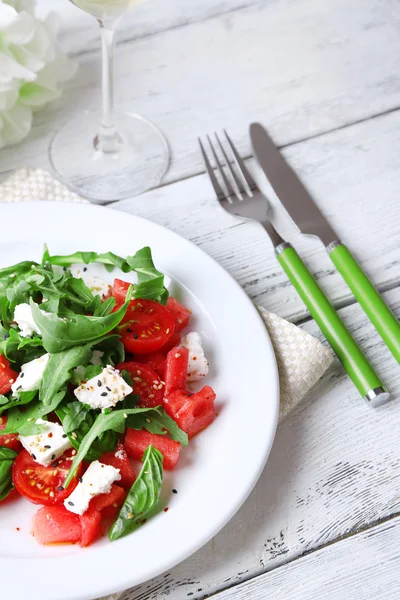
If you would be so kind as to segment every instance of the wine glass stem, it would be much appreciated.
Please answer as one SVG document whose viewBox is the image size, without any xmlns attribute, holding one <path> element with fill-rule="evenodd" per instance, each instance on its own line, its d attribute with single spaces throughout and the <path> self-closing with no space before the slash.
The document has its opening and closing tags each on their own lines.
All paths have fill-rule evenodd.
<svg viewBox="0 0 400 600">
<path fill-rule="evenodd" d="M 101 130 L 95 141 L 96 148 L 107 153 L 113 153 L 117 151 L 121 141 L 114 124 L 113 110 L 114 100 L 114 68 L 115 30 L 115 24 L 109 25 L 101 21 L 100 22 L 102 45 L 102 115 Z"/>
</svg>

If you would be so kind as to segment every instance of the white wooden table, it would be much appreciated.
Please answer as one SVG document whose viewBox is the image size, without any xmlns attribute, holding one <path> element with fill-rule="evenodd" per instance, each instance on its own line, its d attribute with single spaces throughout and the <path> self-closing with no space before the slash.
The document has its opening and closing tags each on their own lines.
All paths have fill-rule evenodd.
<svg viewBox="0 0 400 600">
<path fill-rule="evenodd" d="M 201 247 L 228 269 L 255 301 L 316 335 L 321 336 L 280 268 L 261 227 L 239 223 L 217 208 L 196 144 L 197 136 L 226 126 L 244 156 L 251 157 L 247 128 L 251 120 L 263 121 L 301 175 L 343 240 L 348 242 L 397 315 L 400 315 L 400 75 L 400 8 L 395 0 L 148 0 L 123 22 L 117 60 L 118 102 L 125 109 L 134 110 L 154 120 L 168 136 L 174 157 L 164 185 L 143 196 L 116 204 L 114 208 L 144 216 L 171 228 Z M 279 427 L 271 456 L 258 484 L 246 503 L 222 532 L 196 554 L 167 573 L 127 593 L 123 600 L 198 599 L 214 594 L 218 600 L 242 599 L 297 600 L 309 599 L 392 600 L 400 597 L 400 443 L 400 369 L 350 294 L 318 241 L 300 237 L 279 207 L 273 215 L 283 234 L 292 240 L 393 393 L 393 402 L 375 411 L 368 409 L 339 365 L 335 365 L 296 411 Z M 51 6 L 63 15 L 62 44 L 79 59 L 82 68 L 61 99 L 36 117 L 34 128 L 27 142 L 0 153 L 1 176 L 23 165 L 47 167 L 46 151 L 50 133 L 76 111 L 99 102 L 99 46 L 96 22 L 63 0 L 41 0 L 41 7 Z"/>
</svg>

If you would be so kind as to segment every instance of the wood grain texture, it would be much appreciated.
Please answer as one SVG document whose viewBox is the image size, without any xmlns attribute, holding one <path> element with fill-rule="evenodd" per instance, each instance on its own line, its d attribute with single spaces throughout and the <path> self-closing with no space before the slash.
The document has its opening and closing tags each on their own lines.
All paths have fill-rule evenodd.
<svg viewBox="0 0 400 600">
<path fill-rule="evenodd" d="M 316 0 L 276 0 L 254 4 L 249 7 L 143 37 L 119 46 L 117 65 L 117 100 L 121 109 L 140 113 L 155 121 L 165 133 L 171 145 L 173 160 L 166 181 L 173 181 L 204 170 L 194 142 L 198 135 L 225 126 L 230 130 L 244 155 L 250 152 L 247 128 L 250 120 L 259 119 L 269 126 L 279 144 L 287 144 L 400 106 L 400 91 L 398 65 L 400 60 L 399 7 L 390 0 L 363 0 L 324 2 Z M 0 153 L 0 163 L 4 172 L 22 164 L 44 166 L 49 134 L 75 113 L 99 104 L 99 54 L 82 55 L 80 71 L 62 98 L 38 116 L 29 142 Z M 75 160 L 77 172 L 81 163 L 78 155 Z"/>
<path fill-rule="evenodd" d="M 282 565 L 306 552 L 322 546 L 400 511 L 400 447 L 398 443 L 398 429 L 400 425 L 400 372 L 376 335 L 371 335 L 370 325 L 358 305 L 352 305 L 339 311 L 347 325 L 356 336 L 392 393 L 392 402 L 374 411 L 367 407 L 337 363 L 296 410 L 280 425 L 268 463 L 254 491 L 232 521 L 210 542 L 194 555 L 166 574 L 129 592 L 123 600 L 157 600 L 167 594 L 171 600 L 182 600 L 190 595 L 199 598 Z M 387 300 L 400 312 L 400 288 L 384 294 Z M 313 321 L 302 326 L 313 335 L 321 337 Z"/>
<path fill-rule="evenodd" d="M 400 196 L 400 177 L 396 158 L 400 151 L 400 111 L 322 136 L 292 146 L 284 151 L 286 157 L 302 177 L 341 239 L 347 242 L 375 283 L 384 290 L 400 283 L 400 248 L 398 242 L 400 231 L 400 214 L 397 201 Z M 308 313 L 278 264 L 264 230 L 258 224 L 241 222 L 218 207 L 208 177 L 202 175 L 151 192 L 141 197 L 115 204 L 116 208 L 150 218 L 192 240 L 218 261 L 236 278 L 253 300 L 279 315 L 295 321 L 304 318 Z M 271 195 L 272 215 L 280 233 L 292 241 L 327 294 L 336 304 L 351 301 L 351 294 L 318 240 L 298 235 L 294 226 Z M 265 178 L 257 172 L 259 181 L 265 185 Z"/>
<path fill-rule="evenodd" d="M 216 600 L 299 600 L 311 599 L 336 600 L 342 598 L 349 600 L 393 600 L 400 597 L 400 580 L 398 575 L 400 564 L 400 517 L 357 535 L 339 542 L 250 581 L 220 593 L 213 597 Z"/>
</svg>

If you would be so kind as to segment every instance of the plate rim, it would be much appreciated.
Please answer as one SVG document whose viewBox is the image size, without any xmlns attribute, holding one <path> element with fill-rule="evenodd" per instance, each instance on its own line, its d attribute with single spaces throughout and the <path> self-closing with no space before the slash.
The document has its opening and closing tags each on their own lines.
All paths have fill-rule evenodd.
<svg viewBox="0 0 400 600">
<path fill-rule="evenodd" d="M 47 201 L 26 201 L 0 204 L 0 214 L 4 211 L 19 211 L 18 207 L 29 205 L 34 211 L 35 207 L 40 211 L 49 207 L 60 209 L 60 207 L 69 208 L 73 211 L 82 209 L 98 213 L 106 211 L 114 215 L 123 214 L 130 220 L 145 223 L 156 230 L 160 230 L 175 238 L 180 243 L 188 244 L 207 261 L 211 261 L 216 269 L 222 271 L 236 289 L 237 293 L 247 305 L 247 309 L 256 315 L 264 334 L 264 342 L 270 356 L 270 366 L 274 371 L 274 379 L 273 384 L 274 398 L 268 397 L 271 408 L 270 439 L 264 446 L 263 458 L 258 462 L 258 468 L 254 470 L 253 475 L 236 501 L 224 515 L 224 518 L 218 520 L 212 528 L 208 528 L 204 535 L 196 538 L 196 542 L 185 545 L 184 550 L 174 553 L 172 557 L 163 564 L 148 573 L 138 581 L 131 576 L 122 577 L 122 572 L 112 585 L 108 584 L 88 593 L 82 593 L 77 590 L 76 595 L 71 598 L 71 592 L 66 596 L 61 594 L 51 597 L 55 600 L 89 600 L 126 590 L 133 586 L 140 585 L 174 567 L 203 547 L 209 540 L 222 530 L 237 512 L 247 499 L 257 482 L 264 468 L 269 456 L 275 436 L 279 413 L 279 375 L 276 357 L 269 333 L 255 305 L 232 275 L 227 271 L 212 257 L 201 248 L 181 235 L 147 218 L 132 214 L 116 207 L 95 205 L 87 202 Z M 36 563 L 39 559 L 43 566 L 54 558 L 0 558 L 0 565 L 9 566 L 10 562 L 27 563 Z M 76 554 L 63 557 L 56 557 L 67 561 L 75 559 L 82 554 Z"/>
</svg>

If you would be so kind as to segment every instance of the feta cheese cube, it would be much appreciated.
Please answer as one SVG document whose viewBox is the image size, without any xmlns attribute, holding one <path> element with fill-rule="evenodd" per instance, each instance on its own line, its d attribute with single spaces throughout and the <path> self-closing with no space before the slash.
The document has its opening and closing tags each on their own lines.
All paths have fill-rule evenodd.
<svg viewBox="0 0 400 600">
<path fill-rule="evenodd" d="M 21 366 L 21 370 L 15 382 L 13 383 L 11 388 L 14 395 L 20 392 L 34 391 L 39 389 L 40 382 L 50 357 L 48 353 L 39 358 L 24 364 Z"/>
<path fill-rule="evenodd" d="M 189 352 L 187 379 L 189 381 L 199 381 L 207 375 L 209 371 L 209 366 L 203 350 L 199 333 L 195 332 L 191 332 L 182 338 L 181 345 L 187 348 Z"/>
<path fill-rule="evenodd" d="M 33 318 L 32 310 L 30 304 L 26 303 L 21 303 L 16 306 L 14 312 L 14 320 L 17 324 L 20 331 L 21 337 L 30 337 L 34 334 L 41 335 L 41 333 L 35 322 Z M 42 310 L 42 314 L 46 314 Z"/>
<path fill-rule="evenodd" d="M 68 438 L 60 424 L 38 419 L 35 424 L 40 424 L 45 426 L 44 431 L 40 434 L 28 436 L 19 436 L 20 441 L 23 446 L 31 455 L 34 460 L 41 465 L 47 467 L 55 460 L 61 457 L 66 450 L 72 447 Z"/>
<path fill-rule="evenodd" d="M 119 371 L 108 365 L 99 375 L 92 378 L 75 389 L 74 393 L 77 399 L 81 402 L 88 405 L 93 409 L 104 409 L 113 407 L 121 400 L 133 391 L 133 390 L 120 375 Z"/>
<path fill-rule="evenodd" d="M 82 279 L 87 287 L 89 288 L 93 295 L 97 295 L 101 296 L 107 295 L 112 287 L 111 285 L 106 283 L 100 277 L 90 275 L 81 268 L 72 267 L 71 271 L 74 277 Z"/>
<path fill-rule="evenodd" d="M 98 461 L 92 462 L 75 489 L 64 502 L 64 506 L 71 512 L 79 515 L 83 515 L 89 507 L 90 500 L 97 495 L 109 493 L 113 482 L 121 479 L 120 470 L 108 465 L 106 465 Z"/>
</svg>

